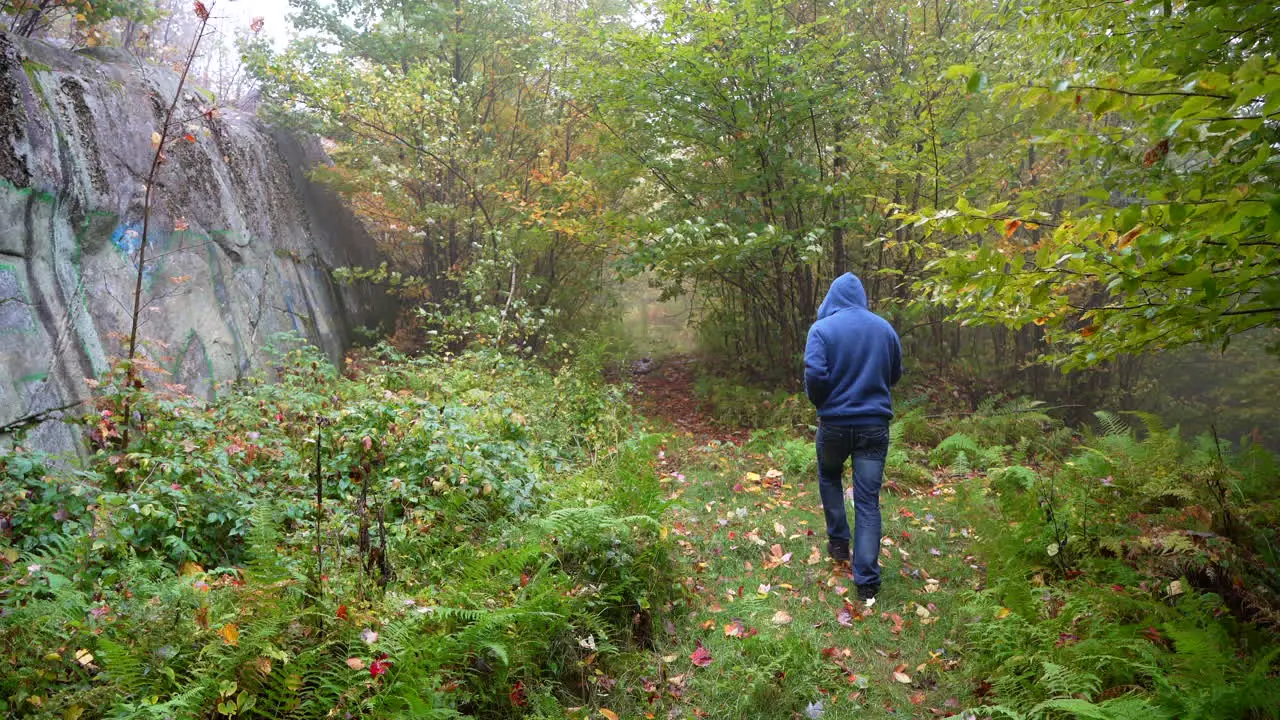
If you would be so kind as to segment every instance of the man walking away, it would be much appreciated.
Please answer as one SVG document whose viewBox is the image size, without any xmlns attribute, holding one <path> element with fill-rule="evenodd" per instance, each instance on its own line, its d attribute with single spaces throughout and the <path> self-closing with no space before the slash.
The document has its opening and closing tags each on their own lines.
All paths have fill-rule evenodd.
<svg viewBox="0 0 1280 720">
<path fill-rule="evenodd" d="M 889 423 L 893 416 L 890 389 L 902 375 L 900 341 L 890 323 L 868 310 L 865 290 L 859 278 L 848 272 L 833 282 L 808 335 L 805 353 L 805 393 L 817 409 L 819 421 L 816 443 L 820 495 L 825 515 L 829 554 L 834 561 L 846 563 L 850 560 L 850 530 L 845 509 L 842 477 L 846 460 L 853 458 L 853 494 L 855 512 L 852 569 L 859 596 L 870 608 L 880 588 L 879 549 L 882 521 L 878 502 L 889 441 Z"/>
</svg>

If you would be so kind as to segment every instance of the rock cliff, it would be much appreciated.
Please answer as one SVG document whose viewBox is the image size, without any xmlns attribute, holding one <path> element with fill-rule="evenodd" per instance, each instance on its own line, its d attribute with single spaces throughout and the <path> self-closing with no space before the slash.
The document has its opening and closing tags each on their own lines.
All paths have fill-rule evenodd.
<svg viewBox="0 0 1280 720">
<path fill-rule="evenodd" d="M 87 398 L 86 379 L 104 372 L 128 331 L 142 218 L 144 185 L 152 156 L 151 134 L 158 130 L 179 78 L 170 70 L 142 64 L 126 55 L 74 53 L 0 34 L 0 427 Z M 379 326 L 394 314 L 386 297 L 370 286 L 340 286 L 331 279 L 332 268 L 379 263 L 372 240 L 332 193 L 309 182 L 307 169 L 326 160 L 317 143 L 268 127 L 251 115 L 230 110 L 206 113 L 213 101 L 200 89 L 188 87 L 175 115 L 183 121 L 156 180 L 144 280 L 145 310 L 139 335 L 152 359 L 169 373 L 165 380 L 211 396 L 220 382 L 240 377 L 262 361 L 264 347 L 274 334 L 290 330 L 308 338 L 338 361 L 358 328 Z M 76 436 L 64 423 L 44 422 L 29 437 L 27 444 L 56 452 L 76 449 Z"/>
</svg>

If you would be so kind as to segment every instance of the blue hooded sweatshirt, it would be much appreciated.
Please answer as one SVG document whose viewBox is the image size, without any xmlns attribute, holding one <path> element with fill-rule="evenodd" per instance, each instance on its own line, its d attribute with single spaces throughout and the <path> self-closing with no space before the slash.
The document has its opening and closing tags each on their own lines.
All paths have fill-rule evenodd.
<svg viewBox="0 0 1280 720">
<path fill-rule="evenodd" d="M 902 372 L 900 340 L 891 325 L 868 309 L 865 290 L 859 278 L 847 272 L 834 281 L 818 312 L 818 319 L 809 330 L 805 352 L 805 387 L 807 396 L 817 409 L 820 420 L 826 424 L 848 426 L 885 424 L 893 417 L 890 388 L 900 380 Z"/>
</svg>

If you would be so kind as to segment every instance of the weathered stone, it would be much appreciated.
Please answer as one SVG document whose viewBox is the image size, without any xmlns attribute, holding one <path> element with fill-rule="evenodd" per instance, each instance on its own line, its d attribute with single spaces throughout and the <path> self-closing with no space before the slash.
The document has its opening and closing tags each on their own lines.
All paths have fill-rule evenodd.
<svg viewBox="0 0 1280 720">
<path fill-rule="evenodd" d="M 152 158 L 151 138 L 179 82 L 169 69 L 138 65 L 126 56 L 77 54 L 0 34 L 0 426 L 89 397 L 84 379 L 105 372 L 128 330 L 142 228 L 144 185 Z M 374 327 L 390 322 L 395 310 L 384 294 L 369 285 L 341 286 L 332 281 L 331 270 L 343 266 L 372 266 L 381 262 L 371 239 L 334 194 L 308 181 L 308 169 L 326 160 L 317 143 L 266 126 L 253 116 L 232 109 L 206 115 L 206 97 L 195 88 L 186 89 L 175 115 L 186 123 L 172 130 L 153 193 L 143 285 L 147 305 L 139 334 L 146 352 L 170 374 L 157 380 L 181 384 L 202 395 L 212 395 L 218 383 L 240 377 L 260 364 L 271 336 L 288 330 L 303 335 L 338 362 L 359 326 Z M 74 435 L 55 422 L 30 435 L 27 442 L 54 451 L 75 450 Z"/>
</svg>

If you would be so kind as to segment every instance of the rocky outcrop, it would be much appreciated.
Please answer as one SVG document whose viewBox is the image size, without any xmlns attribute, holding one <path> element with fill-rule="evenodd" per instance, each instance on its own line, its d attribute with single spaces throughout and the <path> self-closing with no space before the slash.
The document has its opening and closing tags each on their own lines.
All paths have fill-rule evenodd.
<svg viewBox="0 0 1280 720">
<path fill-rule="evenodd" d="M 152 142 L 179 78 L 167 69 L 143 65 L 125 55 L 90 57 L 0 34 L 0 426 L 87 398 L 86 379 L 104 373 L 128 331 L 142 218 L 144 185 L 152 156 Z M 156 180 L 143 287 L 147 304 L 139 334 L 151 358 L 168 373 L 165 380 L 211 396 L 221 381 L 238 378 L 262 362 L 264 346 L 278 333 L 291 331 L 308 338 L 338 361 L 358 328 L 389 323 L 395 308 L 374 287 L 337 285 L 331 277 L 332 268 L 379 264 L 372 240 L 332 193 L 307 181 L 308 169 L 325 160 L 317 142 L 269 128 L 251 115 L 230 110 L 206 113 L 212 102 L 200 89 L 189 88 L 176 113 L 183 123 Z M 79 444 L 66 424 L 46 421 L 29 436 L 27 443 L 53 451 L 73 451 Z"/>
</svg>

